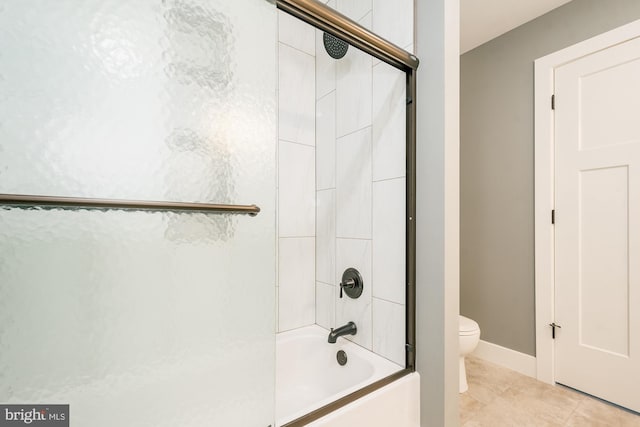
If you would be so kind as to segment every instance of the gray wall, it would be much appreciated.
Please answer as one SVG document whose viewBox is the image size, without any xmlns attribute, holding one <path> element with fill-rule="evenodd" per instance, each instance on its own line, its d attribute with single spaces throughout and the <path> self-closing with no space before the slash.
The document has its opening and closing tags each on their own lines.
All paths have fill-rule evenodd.
<svg viewBox="0 0 640 427">
<path fill-rule="evenodd" d="M 477 320 L 482 331 L 482 339 L 524 353 L 535 355 L 534 290 L 534 90 L 533 60 L 640 18 L 640 0 L 573 0 L 573 1 L 461 56 L 461 219 L 461 271 L 461 314 Z"/>
</svg>

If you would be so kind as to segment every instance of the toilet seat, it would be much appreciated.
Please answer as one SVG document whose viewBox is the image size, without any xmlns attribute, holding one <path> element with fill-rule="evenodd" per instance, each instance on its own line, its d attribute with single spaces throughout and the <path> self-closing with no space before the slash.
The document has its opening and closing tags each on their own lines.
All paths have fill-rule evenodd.
<svg viewBox="0 0 640 427">
<path fill-rule="evenodd" d="M 475 321 L 461 315 L 459 317 L 459 335 L 464 336 L 470 335 L 474 335 L 478 334 L 480 330 L 479 325 Z"/>
</svg>

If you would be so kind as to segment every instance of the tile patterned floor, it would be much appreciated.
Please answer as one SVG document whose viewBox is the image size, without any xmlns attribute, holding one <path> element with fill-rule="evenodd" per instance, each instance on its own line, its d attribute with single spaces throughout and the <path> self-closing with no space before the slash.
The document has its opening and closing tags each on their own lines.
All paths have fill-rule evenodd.
<svg viewBox="0 0 640 427">
<path fill-rule="evenodd" d="M 460 426 L 465 427 L 544 427 L 551 426 L 588 427 L 640 427 L 640 416 L 626 411 L 591 397 L 561 386 L 553 386 L 471 356 L 466 358 L 467 376 L 470 390 L 460 395 Z"/>
</svg>

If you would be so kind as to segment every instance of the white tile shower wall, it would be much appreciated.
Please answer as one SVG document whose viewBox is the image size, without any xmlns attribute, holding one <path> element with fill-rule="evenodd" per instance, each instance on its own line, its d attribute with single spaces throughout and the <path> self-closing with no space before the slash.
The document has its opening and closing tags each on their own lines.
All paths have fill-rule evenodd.
<svg viewBox="0 0 640 427">
<path fill-rule="evenodd" d="M 315 154 L 315 28 L 283 12 L 279 12 L 279 96 L 278 193 L 278 286 L 276 290 L 278 302 L 277 325 L 279 332 L 315 323 L 315 235 L 316 231 L 315 218 L 316 213 Z"/>
<path fill-rule="evenodd" d="M 373 351 L 378 354 L 402 366 L 405 364 L 405 354 L 404 350 L 405 338 L 405 310 L 404 305 L 383 300 L 373 297 Z"/>
<path fill-rule="evenodd" d="M 352 320 L 359 328 L 357 336 L 348 338 L 404 366 L 405 237 L 405 74 L 351 47 L 345 58 L 338 60 L 331 59 L 324 50 L 321 31 L 316 32 L 316 167 L 317 213 L 316 270 L 316 323 L 327 328 L 342 325 Z M 382 0 L 337 0 L 338 11 L 376 31 L 395 44 L 413 49 L 413 1 L 390 2 Z M 365 290 L 359 299 L 339 298 L 339 284 L 343 270 L 349 267 L 360 269 L 365 281 Z M 333 225 L 335 233 L 329 238 L 322 233 L 330 232 Z M 334 271 L 331 282 L 326 281 L 332 267 Z M 333 0 L 327 4 L 335 8 L 337 2 Z"/>
<path fill-rule="evenodd" d="M 279 238 L 279 245 L 279 320 L 278 331 L 284 331 L 315 323 L 315 283 L 314 272 L 315 250 L 315 239 L 311 237 L 294 238 Z"/>
<path fill-rule="evenodd" d="M 406 78 L 405 73 L 385 63 L 381 62 L 373 67 L 373 170 L 373 181 L 406 176 L 406 157 L 405 152 L 406 136 Z"/>
<path fill-rule="evenodd" d="M 315 30 L 313 27 L 297 18 L 282 11 L 278 11 L 279 37 L 279 42 L 304 52 L 315 57 Z"/>
<path fill-rule="evenodd" d="M 336 134 L 335 121 L 336 123 L 335 94 L 335 90 L 327 94 L 317 101 L 316 112 L 316 185 L 318 190 L 335 188 L 336 177 L 335 176 Z"/>
<path fill-rule="evenodd" d="M 337 175 L 336 182 L 336 227 L 337 237 L 371 239 L 371 192 L 372 188 L 371 161 L 371 127 L 366 127 L 361 130 L 347 135 L 337 140 L 336 147 L 337 158 L 336 171 Z"/>
<path fill-rule="evenodd" d="M 335 286 L 320 282 L 316 282 L 316 323 L 320 326 L 329 329 L 335 325 Z"/>
<path fill-rule="evenodd" d="M 405 221 L 405 178 L 373 182 L 373 296 L 400 304 L 405 304 L 405 236 L 406 232 Z"/>
<path fill-rule="evenodd" d="M 316 281 L 331 285 L 334 285 L 335 273 L 335 252 L 336 238 L 335 217 L 336 213 L 335 206 L 335 189 L 317 191 L 316 230 Z"/>
<path fill-rule="evenodd" d="M 316 30 L 316 97 L 319 99 L 331 92 L 336 90 L 336 60 L 330 57 L 324 48 L 323 33 L 321 30 Z M 335 110 L 333 112 L 335 115 Z"/>
<path fill-rule="evenodd" d="M 279 47 L 279 109 L 278 113 L 279 139 L 314 146 L 315 140 L 315 61 L 313 56 L 280 42 Z"/>
<path fill-rule="evenodd" d="M 344 57 L 336 62 L 336 122 L 337 136 L 343 136 L 371 125 L 372 85 L 372 57 L 365 53 L 354 48 L 350 47 Z"/>
<path fill-rule="evenodd" d="M 413 43 L 413 32 L 414 10 L 413 6 L 414 0 L 373 0 L 373 31 L 385 39 L 390 41 L 398 46 L 403 47 L 407 46 Z"/>
<path fill-rule="evenodd" d="M 315 236 L 315 148 L 303 145 L 280 140 L 278 158 L 279 193 L 278 202 L 279 237 L 310 237 Z"/>
</svg>

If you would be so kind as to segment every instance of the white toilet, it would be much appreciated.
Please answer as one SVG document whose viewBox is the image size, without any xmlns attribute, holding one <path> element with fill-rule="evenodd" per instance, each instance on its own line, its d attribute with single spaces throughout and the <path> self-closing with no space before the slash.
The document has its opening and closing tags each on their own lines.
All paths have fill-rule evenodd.
<svg viewBox="0 0 640 427">
<path fill-rule="evenodd" d="M 468 386 L 466 377 L 465 356 L 474 351 L 480 339 L 480 329 L 478 324 L 471 319 L 460 315 L 459 320 L 459 392 L 462 393 L 468 390 Z"/>
</svg>

